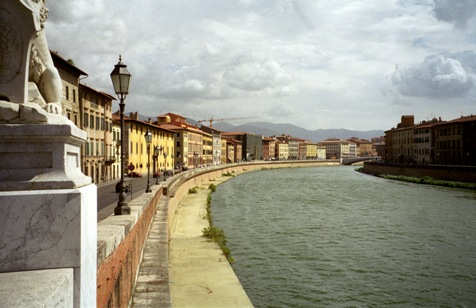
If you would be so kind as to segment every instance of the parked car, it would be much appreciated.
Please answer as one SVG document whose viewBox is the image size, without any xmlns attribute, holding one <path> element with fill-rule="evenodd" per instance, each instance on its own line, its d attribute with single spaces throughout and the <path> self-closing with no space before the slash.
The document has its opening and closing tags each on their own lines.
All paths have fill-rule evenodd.
<svg viewBox="0 0 476 308">
<path fill-rule="evenodd" d="M 130 172 L 128 176 L 133 178 L 142 177 L 142 174 L 138 173 L 134 171 Z"/>
</svg>

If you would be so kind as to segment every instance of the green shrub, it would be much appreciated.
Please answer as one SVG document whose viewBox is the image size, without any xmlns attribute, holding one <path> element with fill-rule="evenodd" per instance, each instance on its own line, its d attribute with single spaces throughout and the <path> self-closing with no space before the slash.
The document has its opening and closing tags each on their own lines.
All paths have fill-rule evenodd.
<svg viewBox="0 0 476 308">
<path fill-rule="evenodd" d="M 196 194 L 198 191 L 198 187 L 192 187 L 194 188 L 190 188 L 188 191 L 189 194 Z"/>
<path fill-rule="evenodd" d="M 210 184 L 208 188 L 213 192 L 215 192 L 217 187 L 216 186 L 215 184 Z"/>
<path fill-rule="evenodd" d="M 229 263 L 233 263 L 234 259 L 231 255 L 230 249 L 226 246 L 227 241 L 223 229 L 213 226 L 213 222 L 211 210 L 212 192 L 213 191 L 209 191 L 207 198 L 206 205 L 206 216 L 209 222 L 209 228 L 204 228 L 202 232 L 204 237 L 206 237 L 212 240 L 218 244 Z"/>
<path fill-rule="evenodd" d="M 212 240 L 218 244 L 222 251 L 225 256 L 230 263 L 234 262 L 234 260 L 231 256 L 231 254 L 230 250 L 226 245 L 227 242 L 223 229 L 213 226 L 209 226 L 211 227 L 205 228 L 202 230 L 203 236 L 208 238 Z"/>
</svg>

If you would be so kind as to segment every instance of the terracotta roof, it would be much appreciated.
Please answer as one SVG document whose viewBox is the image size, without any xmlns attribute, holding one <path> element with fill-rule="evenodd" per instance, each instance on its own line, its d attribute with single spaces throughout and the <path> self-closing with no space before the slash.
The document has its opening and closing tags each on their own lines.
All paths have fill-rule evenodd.
<svg viewBox="0 0 476 308">
<path fill-rule="evenodd" d="M 72 60 L 67 60 L 62 57 L 56 52 L 50 50 L 50 53 L 53 59 L 59 62 L 66 67 L 74 72 L 80 76 L 82 75 L 84 76 L 88 76 L 88 74 L 80 69 L 76 66 L 73 64 Z"/>
<path fill-rule="evenodd" d="M 106 97 L 112 100 L 115 100 L 115 98 L 111 95 L 101 91 L 99 91 L 95 89 L 84 84 L 79 84 L 79 86 L 87 89 L 98 94 Z"/>
<path fill-rule="evenodd" d="M 476 115 L 472 115 L 468 116 L 462 116 L 459 118 L 454 119 L 449 121 L 447 121 L 443 123 L 437 123 L 440 125 L 456 123 L 460 123 L 467 122 L 476 121 Z"/>
</svg>

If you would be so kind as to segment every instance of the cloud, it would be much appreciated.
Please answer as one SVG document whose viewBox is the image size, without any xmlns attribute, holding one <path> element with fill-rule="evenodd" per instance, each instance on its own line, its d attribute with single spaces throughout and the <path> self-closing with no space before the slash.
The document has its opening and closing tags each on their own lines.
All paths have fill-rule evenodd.
<svg viewBox="0 0 476 308">
<path fill-rule="evenodd" d="M 440 99 L 465 96 L 474 86 L 476 79 L 471 63 L 475 61 L 476 55 L 471 52 L 467 52 L 454 55 L 446 55 L 440 54 L 426 57 L 423 62 L 407 67 L 401 67 L 397 66 L 395 71 L 392 75 L 392 82 L 404 96 L 439 98 Z"/>
<path fill-rule="evenodd" d="M 109 75 L 121 54 L 133 77 L 126 110 L 154 116 L 169 111 L 196 118 L 219 117 L 245 117 L 256 114 L 266 115 L 270 121 L 287 122 L 312 128 L 349 126 L 373 128 L 387 123 L 390 116 L 425 110 L 437 100 L 448 98 L 458 102 L 457 114 L 474 112 L 471 96 L 476 96 L 476 58 L 474 52 L 476 33 L 475 8 L 467 0 L 373 0 L 359 1 L 337 0 L 286 0 L 264 1 L 243 0 L 171 1 L 137 0 L 133 2 L 125 0 L 46 0 L 50 10 L 46 28 L 49 47 L 67 59 L 72 58 L 76 65 L 90 75 L 81 82 L 101 91 L 113 93 Z M 405 64 L 395 70 L 395 63 Z M 403 104 L 393 104 L 397 98 Z"/>
<path fill-rule="evenodd" d="M 455 24 L 458 27 L 462 28 L 466 27 L 469 19 L 473 17 L 476 11 L 476 4 L 474 0 L 433 0 L 435 5 L 434 10 L 434 14 L 437 19 Z"/>
<path fill-rule="evenodd" d="M 265 91 L 269 94 L 277 94 L 290 85 L 292 81 L 292 77 L 282 68 L 278 62 L 268 59 L 260 59 L 250 56 L 240 56 L 236 64 L 227 67 L 223 75 L 226 85 L 233 89 L 248 92 L 254 92 Z"/>
</svg>

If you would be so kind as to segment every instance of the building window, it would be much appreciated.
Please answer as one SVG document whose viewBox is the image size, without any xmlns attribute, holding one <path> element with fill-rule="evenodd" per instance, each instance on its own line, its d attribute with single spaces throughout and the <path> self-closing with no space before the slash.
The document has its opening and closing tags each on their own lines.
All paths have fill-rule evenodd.
<svg viewBox="0 0 476 308">
<path fill-rule="evenodd" d="M 69 100 L 69 88 L 70 87 L 66 86 L 65 94 L 66 96 L 66 100 Z"/>
<path fill-rule="evenodd" d="M 77 124 L 78 120 L 78 115 L 76 114 L 74 114 L 74 123 L 77 127 L 78 122 Z"/>
<path fill-rule="evenodd" d="M 76 89 L 73 89 L 73 102 L 76 102 Z"/>
<path fill-rule="evenodd" d="M 98 117 L 96 117 L 96 130 L 100 130 L 101 129 L 100 122 L 100 118 Z"/>
<path fill-rule="evenodd" d="M 84 113 L 84 126 L 85 128 L 88 127 L 88 121 L 89 117 L 88 113 Z"/>
<path fill-rule="evenodd" d="M 94 115 L 90 115 L 90 128 L 94 129 Z"/>
</svg>

